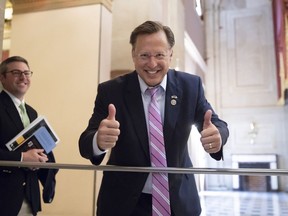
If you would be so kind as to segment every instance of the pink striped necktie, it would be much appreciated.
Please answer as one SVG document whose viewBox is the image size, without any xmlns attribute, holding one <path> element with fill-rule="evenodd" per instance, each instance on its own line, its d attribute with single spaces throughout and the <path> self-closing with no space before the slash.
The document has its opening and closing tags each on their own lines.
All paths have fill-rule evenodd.
<svg viewBox="0 0 288 216">
<path fill-rule="evenodd" d="M 163 127 L 159 107 L 156 98 L 156 93 L 160 87 L 159 86 L 147 90 L 151 97 L 151 101 L 148 108 L 149 125 L 150 135 L 150 153 L 151 163 L 152 167 L 167 167 L 165 148 L 164 142 L 163 131 Z M 171 215 L 170 204 L 169 192 L 168 175 L 167 173 L 152 173 L 152 216 L 166 216 Z"/>
</svg>

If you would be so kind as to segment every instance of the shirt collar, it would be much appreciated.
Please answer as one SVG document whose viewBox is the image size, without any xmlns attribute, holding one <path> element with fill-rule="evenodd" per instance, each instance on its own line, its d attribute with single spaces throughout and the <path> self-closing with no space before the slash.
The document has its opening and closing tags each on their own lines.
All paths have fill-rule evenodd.
<svg viewBox="0 0 288 216">
<path fill-rule="evenodd" d="M 141 93 L 144 94 L 147 89 L 149 86 L 144 82 L 142 78 L 138 75 L 139 84 L 140 84 Z M 162 88 L 165 92 L 166 91 L 167 77 L 167 73 L 163 78 L 162 82 L 159 84 Z"/>
<path fill-rule="evenodd" d="M 9 95 L 16 107 L 20 107 L 18 106 L 23 103 L 24 105 L 25 103 L 24 98 L 22 101 L 9 92 L 5 89 L 3 87 L 3 91 L 4 91 Z"/>
</svg>

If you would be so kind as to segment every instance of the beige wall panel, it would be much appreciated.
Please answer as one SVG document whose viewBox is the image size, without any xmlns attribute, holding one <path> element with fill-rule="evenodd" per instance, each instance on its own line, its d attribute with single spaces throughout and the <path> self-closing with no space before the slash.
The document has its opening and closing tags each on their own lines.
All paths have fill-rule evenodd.
<svg viewBox="0 0 288 216">
<path fill-rule="evenodd" d="M 274 53 L 273 31 L 271 5 L 261 7 L 245 9 L 234 11 L 223 12 L 223 19 L 221 35 L 222 55 L 223 53 L 222 64 L 222 101 L 223 107 L 241 107 L 269 106 L 277 104 L 276 83 L 275 77 L 276 73 Z"/>
<path fill-rule="evenodd" d="M 27 58 L 34 73 L 32 79 L 32 86 L 26 97 L 26 101 L 38 110 L 38 114 L 45 115 L 61 139 L 59 145 L 55 150 L 56 159 L 58 163 L 91 164 L 80 156 L 78 148 L 78 140 L 81 133 L 86 127 L 93 110 L 98 81 L 109 78 L 110 71 L 111 21 L 111 15 L 106 8 L 98 4 L 94 5 L 21 14 L 15 15 L 13 19 L 11 41 L 11 55 L 20 55 Z M 93 198 L 94 175 L 92 171 L 66 170 L 60 170 L 57 179 L 56 197 L 51 205 L 43 205 L 43 212 L 39 215 L 79 216 L 92 215 L 94 205 Z M 100 41 L 105 37 L 105 47 Z"/>
</svg>

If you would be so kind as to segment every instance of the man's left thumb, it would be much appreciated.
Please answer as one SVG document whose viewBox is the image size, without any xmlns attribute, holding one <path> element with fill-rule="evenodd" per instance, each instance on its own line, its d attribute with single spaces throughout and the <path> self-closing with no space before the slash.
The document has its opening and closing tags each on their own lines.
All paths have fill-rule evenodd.
<svg viewBox="0 0 288 216">
<path fill-rule="evenodd" d="M 204 118 L 203 129 L 207 129 L 208 128 L 210 124 L 212 124 L 211 120 L 212 116 L 212 110 L 207 110 L 204 116 Z"/>
</svg>

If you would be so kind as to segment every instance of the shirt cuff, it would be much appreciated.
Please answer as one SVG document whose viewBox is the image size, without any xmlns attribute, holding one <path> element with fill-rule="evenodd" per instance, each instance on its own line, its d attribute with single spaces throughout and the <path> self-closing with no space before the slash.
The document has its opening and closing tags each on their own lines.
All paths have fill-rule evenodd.
<svg viewBox="0 0 288 216">
<path fill-rule="evenodd" d="M 94 156 L 98 156 L 106 153 L 108 150 L 103 151 L 99 149 L 101 148 L 98 147 L 97 140 L 97 138 L 96 140 L 98 132 L 96 132 L 94 136 L 92 141 L 93 153 Z"/>
</svg>

